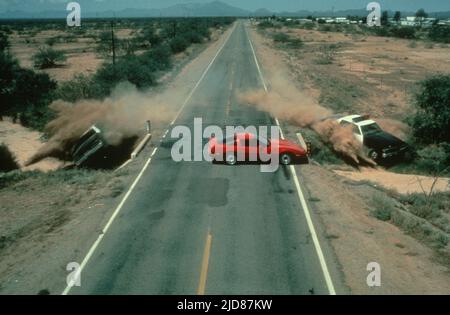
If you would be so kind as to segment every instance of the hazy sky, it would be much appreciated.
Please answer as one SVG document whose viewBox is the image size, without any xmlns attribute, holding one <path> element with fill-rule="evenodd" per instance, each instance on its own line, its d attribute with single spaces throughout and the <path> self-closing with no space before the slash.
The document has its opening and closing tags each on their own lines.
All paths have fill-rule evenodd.
<svg viewBox="0 0 450 315">
<path fill-rule="evenodd" d="M 333 6 L 335 10 L 348 9 L 360 9 L 365 7 L 372 0 L 221 0 L 231 5 L 250 10 L 255 10 L 259 8 L 266 8 L 273 11 L 296 11 L 301 9 L 310 10 L 331 10 Z M 129 8 L 161 8 L 180 3 L 204 3 L 211 2 L 211 0 L 78 0 L 84 10 L 89 11 L 118 10 Z M 423 8 L 427 11 L 450 11 L 450 0 L 378 0 L 383 9 L 390 10 L 415 11 L 419 8 Z M 65 0 L 0 0 L 0 11 L 12 11 L 16 10 L 29 11 L 34 11 L 57 10 L 65 9 L 65 5 L 71 1 Z"/>
</svg>

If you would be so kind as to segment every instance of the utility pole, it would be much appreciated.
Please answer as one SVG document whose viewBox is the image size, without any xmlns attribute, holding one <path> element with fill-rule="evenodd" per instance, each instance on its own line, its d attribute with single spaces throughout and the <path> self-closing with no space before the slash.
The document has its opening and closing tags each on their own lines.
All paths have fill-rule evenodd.
<svg viewBox="0 0 450 315">
<path fill-rule="evenodd" d="M 113 62 L 114 67 L 116 63 L 116 59 L 115 44 L 114 27 L 114 21 L 111 21 L 111 30 L 112 46 Z"/>
</svg>

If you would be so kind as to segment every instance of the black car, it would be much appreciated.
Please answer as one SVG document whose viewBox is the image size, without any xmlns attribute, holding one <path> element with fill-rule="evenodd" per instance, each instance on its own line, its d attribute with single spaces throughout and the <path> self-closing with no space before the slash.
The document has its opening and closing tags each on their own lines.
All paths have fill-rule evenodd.
<svg viewBox="0 0 450 315">
<path fill-rule="evenodd" d="M 349 116 L 343 117 L 337 121 L 344 126 L 352 124 L 354 136 L 360 141 L 361 141 L 368 150 L 368 156 L 377 163 L 383 163 L 392 162 L 398 159 L 399 160 L 405 157 L 405 155 L 409 154 L 410 148 L 405 142 L 391 134 L 381 129 L 375 121 L 367 119 L 367 117 L 356 115 Z"/>
<path fill-rule="evenodd" d="M 112 168 L 120 164 L 129 158 L 132 149 L 136 141 L 137 137 L 128 137 L 122 140 L 121 144 L 111 145 L 107 140 L 102 129 L 98 126 L 94 125 L 84 133 L 73 147 L 71 152 L 73 161 L 77 167 L 82 167 L 104 169 Z"/>
</svg>

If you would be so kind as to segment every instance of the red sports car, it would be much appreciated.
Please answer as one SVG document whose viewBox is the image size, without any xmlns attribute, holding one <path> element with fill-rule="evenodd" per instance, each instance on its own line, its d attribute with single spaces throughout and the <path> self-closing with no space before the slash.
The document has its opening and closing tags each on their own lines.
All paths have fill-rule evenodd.
<svg viewBox="0 0 450 315">
<path fill-rule="evenodd" d="M 280 139 L 278 140 L 270 140 L 261 136 L 259 137 L 251 133 L 237 133 L 233 136 L 226 138 L 220 138 L 212 137 L 209 142 L 209 153 L 214 161 L 224 161 L 229 165 L 235 165 L 237 162 L 260 161 L 263 154 L 265 157 L 269 156 L 275 146 L 278 146 L 280 164 L 288 165 L 295 161 L 304 162 L 308 162 L 308 152 L 300 146 L 287 140 Z M 261 161 L 265 163 L 269 161 Z"/>
</svg>

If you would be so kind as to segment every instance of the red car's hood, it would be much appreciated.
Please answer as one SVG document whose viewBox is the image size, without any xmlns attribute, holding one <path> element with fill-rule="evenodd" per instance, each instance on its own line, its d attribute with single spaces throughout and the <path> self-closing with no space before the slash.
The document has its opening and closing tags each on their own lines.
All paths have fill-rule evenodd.
<svg viewBox="0 0 450 315">
<path fill-rule="evenodd" d="M 277 145 L 279 146 L 279 150 L 287 150 L 292 152 L 293 153 L 297 153 L 304 154 L 307 152 L 302 147 L 294 143 L 284 139 L 281 139 L 277 140 L 271 140 L 271 144 L 272 148 Z"/>
</svg>

